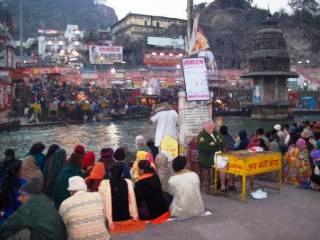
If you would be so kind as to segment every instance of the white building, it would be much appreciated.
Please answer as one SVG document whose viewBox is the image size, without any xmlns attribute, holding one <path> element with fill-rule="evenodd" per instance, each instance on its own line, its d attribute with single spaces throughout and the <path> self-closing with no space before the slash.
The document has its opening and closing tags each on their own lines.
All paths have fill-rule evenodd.
<svg viewBox="0 0 320 240">
<path fill-rule="evenodd" d="M 67 29 L 63 32 L 55 30 L 50 29 L 42 30 L 38 30 L 39 35 L 38 40 L 38 53 L 41 59 L 45 64 L 54 65 L 65 64 L 69 64 L 75 66 L 79 66 L 81 61 L 81 52 L 84 46 L 82 42 L 84 34 L 83 31 L 80 31 L 78 25 L 67 25 Z"/>
</svg>

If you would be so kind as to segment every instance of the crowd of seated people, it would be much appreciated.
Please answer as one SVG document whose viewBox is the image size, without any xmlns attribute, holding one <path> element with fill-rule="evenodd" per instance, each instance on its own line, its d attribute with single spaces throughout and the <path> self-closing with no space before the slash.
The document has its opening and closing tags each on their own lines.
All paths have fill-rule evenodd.
<svg viewBox="0 0 320 240">
<path fill-rule="evenodd" d="M 186 169 L 187 161 L 185 157 L 178 157 L 172 160 L 164 153 L 155 154 L 148 146 L 143 136 L 136 136 L 136 151 L 132 159 L 128 159 L 125 148 L 112 149 L 107 147 L 100 151 L 100 156 L 96 157 L 94 152 L 86 149 L 84 145 L 76 145 L 69 157 L 63 147 L 53 143 L 45 153 L 46 145 L 35 142 L 23 160 L 16 159 L 14 150 L 10 149 L 5 152 L 5 160 L 0 164 L 1 180 L 1 214 L 0 239 L 18 238 L 23 239 L 108 239 L 114 234 L 135 232 L 144 230 L 147 224 L 163 224 L 171 217 L 184 218 L 199 216 L 205 211 L 200 191 L 200 182 L 197 174 Z"/>
</svg>

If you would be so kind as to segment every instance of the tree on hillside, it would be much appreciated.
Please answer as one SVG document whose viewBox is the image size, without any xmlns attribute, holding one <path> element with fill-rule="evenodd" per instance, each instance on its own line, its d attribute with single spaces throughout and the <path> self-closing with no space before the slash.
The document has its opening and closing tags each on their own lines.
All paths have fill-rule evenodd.
<svg viewBox="0 0 320 240">
<path fill-rule="evenodd" d="M 217 6 L 223 9 L 228 8 L 246 9 L 246 8 L 250 7 L 253 1 L 249 0 L 215 0 L 214 2 L 216 6 Z"/>
<path fill-rule="evenodd" d="M 12 18 L 9 12 L 5 3 L 0 1 L 0 22 L 2 25 L 7 27 L 10 32 L 14 30 L 13 29 L 14 26 Z"/>
<path fill-rule="evenodd" d="M 292 8 L 295 13 L 300 12 L 304 12 L 306 11 L 312 13 L 316 13 L 319 8 L 319 4 L 320 6 L 319 0 L 289 0 L 288 5 Z"/>
</svg>

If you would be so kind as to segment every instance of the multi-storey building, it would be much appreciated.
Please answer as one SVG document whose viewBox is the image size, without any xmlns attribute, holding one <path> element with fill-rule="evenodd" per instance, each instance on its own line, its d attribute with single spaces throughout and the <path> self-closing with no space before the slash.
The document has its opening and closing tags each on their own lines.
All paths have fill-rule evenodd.
<svg viewBox="0 0 320 240">
<path fill-rule="evenodd" d="M 159 35 L 163 34 L 173 25 L 177 26 L 181 26 L 186 25 L 186 20 L 174 18 L 170 18 L 161 16 L 155 16 L 129 13 L 128 15 L 112 26 L 112 30 L 113 38 L 116 39 L 126 37 L 130 37 L 131 40 L 143 40 L 146 35 Z"/>
<path fill-rule="evenodd" d="M 173 38 L 178 39 L 176 38 L 182 37 L 183 38 L 186 27 L 186 20 L 181 19 L 147 15 L 129 13 L 128 15 L 112 26 L 111 32 L 112 32 L 113 41 L 118 45 L 123 46 L 124 61 L 129 65 L 134 66 L 140 66 L 144 64 L 144 51 L 151 48 L 148 45 L 148 37 Z"/>
</svg>

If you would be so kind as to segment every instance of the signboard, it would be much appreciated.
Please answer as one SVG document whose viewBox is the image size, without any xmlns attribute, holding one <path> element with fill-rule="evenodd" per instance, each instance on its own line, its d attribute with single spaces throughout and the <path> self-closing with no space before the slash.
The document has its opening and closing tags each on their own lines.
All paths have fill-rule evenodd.
<svg viewBox="0 0 320 240">
<path fill-rule="evenodd" d="M 277 152 L 249 153 L 251 152 L 241 153 L 233 152 L 229 154 L 223 154 L 229 159 L 228 167 L 227 171 L 230 172 L 241 175 L 245 174 L 246 175 L 253 175 L 265 173 L 275 171 L 281 169 L 281 154 Z"/>
<path fill-rule="evenodd" d="M 173 138 L 169 136 L 167 136 L 163 138 L 160 144 L 160 151 L 163 152 L 167 153 L 170 156 L 171 160 L 172 160 L 178 156 L 178 141 Z"/>
<path fill-rule="evenodd" d="M 123 60 L 123 48 L 120 46 L 90 46 L 89 49 L 89 59 L 91 64 L 112 64 L 116 62 L 122 62 Z"/>
<path fill-rule="evenodd" d="M 183 69 L 186 89 L 187 96 L 187 100 L 190 101 L 198 101 L 209 100 L 210 96 L 208 84 L 208 77 L 205 60 L 204 58 L 188 58 L 182 60 Z"/>
<path fill-rule="evenodd" d="M 148 45 L 167 48 L 178 49 L 184 50 L 185 48 L 184 39 L 182 38 L 176 38 L 158 37 L 154 37 L 150 36 L 148 37 L 147 38 L 147 45 Z"/>
<path fill-rule="evenodd" d="M 179 124 L 180 132 L 179 138 L 181 143 L 186 144 L 194 137 L 196 137 L 201 130 L 203 123 L 211 119 L 212 119 L 212 106 L 209 101 L 197 101 L 188 102 L 186 99 L 186 92 L 179 92 Z"/>
</svg>

